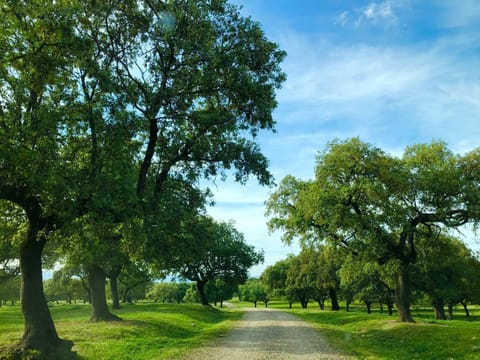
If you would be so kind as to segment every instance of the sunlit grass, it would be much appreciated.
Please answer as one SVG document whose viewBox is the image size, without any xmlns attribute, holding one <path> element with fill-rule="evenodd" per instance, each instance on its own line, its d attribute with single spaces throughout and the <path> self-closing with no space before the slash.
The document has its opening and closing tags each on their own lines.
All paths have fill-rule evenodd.
<svg viewBox="0 0 480 360">
<path fill-rule="evenodd" d="M 123 318 L 123 322 L 109 323 L 88 323 L 90 309 L 89 305 L 68 305 L 52 306 L 51 311 L 60 337 L 74 341 L 74 348 L 80 360 L 107 360 L 111 359 L 120 360 L 127 359 L 131 360 L 178 359 L 193 349 L 231 328 L 241 315 L 240 311 L 210 309 L 199 305 L 182 305 L 139 304 L 125 306 L 115 313 Z M 22 318 L 19 306 L 9 307 L 0 307 L 0 346 L 8 345 L 16 341 L 21 337 L 23 330 Z"/>
<path fill-rule="evenodd" d="M 423 308 L 413 309 L 413 316 L 416 322 L 411 324 L 397 322 L 396 314 L 389 316 L 386 311 L 382 313 L 377 309 L 368 315 L 363 306 L 354 306 L 350 312 L 340 311 L 320 310 L 312 303 L 307 310 L 300 309 L 298 305 L 291 310 L 287 310 L 288 305 L 278 302 L 272 302 L 269 306 L 289 311 L 310 322 L 314 323 L 334 346 L 357 359 L 374 359 L 405 360 L 410 359 L 433 360 L 467 360 L 480 359 L 480 309 L 472 306 L 471 317 L 467 318 L 461 309 L 457 309 L 454 314 L 455 320 L 434 320 L 431 308 Z"/>
</svg>

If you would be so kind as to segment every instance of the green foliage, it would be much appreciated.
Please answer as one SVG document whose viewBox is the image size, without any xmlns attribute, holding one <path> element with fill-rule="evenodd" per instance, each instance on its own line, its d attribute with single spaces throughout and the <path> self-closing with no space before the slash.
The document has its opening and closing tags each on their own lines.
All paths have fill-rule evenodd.
<svg viewBox="0 0 480 360">
<path fill-rule="evenodd" d="M 157 283 L 152 286 L 146 295 L 147 299 L 154 300 L 155 302 L 168 303 L 178 303 L 182 302 L 185 296 L 186 292 L 189 287 L 188 283 L 170 283 L 164 282 L 162 283 Z"/>
<path fill-rule="evenodd" d="M 250 279 L 244 284 L 239 286 L 239 291 L 238 289 L 239 296 L 241 301 L 245 301 L 254 303 L 255 307 L 257 306 L 257 302 L 260 301 L 264 303 L 266 307 L 269 301 L 269 298 L 266 286 L 258 279 Z"/>
<path fill-rule="evenodd" d="M 180 249 L 173 249 L 176 253 L 172 254 L 170 261 L 172 272 L 177 272 L 183 277 L 192 281 L 205 282 L 215 279 L 222 279 L 227 282 L 240 283 L 246 280 L 249 268 L 263 261 L 263 253 L 255 251 L 254 247 L 246 243 L 243 234 L 237 231 L 231 223 L 217 222 L 209 217 L 200 217 L 186 227 L 185 238 L 180 240 L 185 247 Z"/>
<path fill-rule="evenodd" d="M 304 246 L 314 243 L 328 242 L 347 249 L 354 254 L 359 254 L 367 261 L 374 261 L 381 265 L 387 264 L 390 269 L 395 268 L 397 303 L 401 307 L 400 316 L 403 321 L 412 321 L 409 312 L 410 290 L 409 286 L 416 262 L 419 244 L 428 234 L 426 246 L 436 249 L 442 247 L 434 234 L 463 226 L 468 223 L 476 224 L 480 219 L 478 211 L 479 198 L 470 194 L 480 181 L 479 172 L 472 170 L 480 164 L 477 150 L 464 156 L 454 155 L 441 141 L 407 147 L 403 158 L 396 158 L 369 144 L 361 142 L 357 137 L 344 141 L 334 141 L 317 157 L 316 175 L 314 181 L 303 181 L 287 176 L 267 203 L 267 212 L 271 217 L 269 223 L 270 229 L 282 229 L 284 242 L 290 242 L 297 237 Z"/>
</svg>

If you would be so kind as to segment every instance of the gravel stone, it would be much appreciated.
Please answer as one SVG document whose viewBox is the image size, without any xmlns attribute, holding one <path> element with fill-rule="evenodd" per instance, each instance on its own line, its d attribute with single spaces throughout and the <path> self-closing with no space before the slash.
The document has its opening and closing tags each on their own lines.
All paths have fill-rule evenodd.
<svg viewBox="0 0 480 360">
<path fill-rule="evenodd" d="M 248 308 L 239 324 L 224 336 L 216 339 L 206 346 L 196 350 L 185 360 L 234 360 L 238 359 L 245 360 L 299 359 L 304 360 L 342 360 L 353 359 L 338 352 L 322 337 L 318 330 L 291 314 L 276 310 L 264 308 Z"/>
</svg>

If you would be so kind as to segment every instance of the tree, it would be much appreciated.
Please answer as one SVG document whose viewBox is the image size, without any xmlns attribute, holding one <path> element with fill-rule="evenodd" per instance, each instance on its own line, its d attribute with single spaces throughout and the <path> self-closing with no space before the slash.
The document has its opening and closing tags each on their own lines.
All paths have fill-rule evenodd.
<svg viewBox="0 0 480 360">
<path fill-rule="evenodd" d="M 232 223 L 218 222 L 207 216 L 199 218 L 187 228 L 186 234 L 189 238 L 181 240 L 185 247 L 181 253 L 172 254 L 170 262 L 172 272 L 178 273 L 184 278 L 196 282 L 197 287 L 202 305 L 208 305 L 208 298 L 205 292 L 205 286 L 209 280 L 221 279 L 226 282 L 239 284 L 247 280 L 249 268 L 263 262 L 263 253 L 255 251 L 254 247 L 246 243 L 242 234 L 236 230 Z"/>
<path fill-rule="evenodd" d="M 43 291 L 41 259 L 49 233 L 62 224 L 71 212 L 73 200 L 77 199 L 82 182 L 78 176 L 79 170 L 75 163 L 67 161 L 63 151 L 70 145 L 65 140 L 65 128 L 75 122 L 66 115 L 72 112 L 71 103 L 74 62 L 72 58 L 85 50 L 85 42 L 78 38 L 72 28 L 72 17 L 76 12 L 76 5 L 71 2 L 17 2 L 7 1 L 2 4 L 3 27 L 0 31 L 0 42 L 2 49 L 0 60 L 0 160 L 0 199 L 13 202 L 23 210 L 26 220 L 26 234 L 20 245 L 19 256 L 22 281 L 21 295 L 25 330 L 19 348 L 38 349 L 46 353 L 71 349 L 72 343 L 59 338 L 49 312 Z"/>
<path fill-rule="evenodd" d="M 287 280 L 288 270 L 290 265 L 290 261 L 293 256 L 292 254 L 286 259 L 278 261 L 273 265 L 268 266 L 261 275 L 260 280 L 267 288 L 267 292 L 269 297 L 274 297 L 278 296 L 288 299 L 290 308 L 291 308 L 294 300 L 294 298 L 288 296 L 287 290 Z"/>
<path fill-rule="evenodd" d="M 299 254 L 298 256 L 292 257 L 287 274 L 286 286 L 287 297 L 299 300 L 303 309 L 307 309 L 309 300 L 315 297 L 315 290 L 314 286 L 313 273 L 310 264 L 302 260 Z"/>
<path fill-rule="evenodd" d="M 26 329 L 20 346 L 45 353 L 72 349 L 72 343 L 59 338 L 49 312 L 43 291 L 41 260 L 43 250 L 51 233 L 79 218 L 114 226 L 137 216 L 147 231 L 159 222 L 157 211 L 167 183 L 172 181 L 190 186 L 202 177 L 225 175 L 224 170 L 234 170 L 236 180 L 244 182 L 253 174 L 263 185 L 272 182 L 266 160 L 255 141 L 258 131 L 274 129 L 272 112 L 276 105 L 275 92 L 285 78 L 279 67 L 284 55 L 277 45 L 267 40 L 259 24 L 240 16 L 238 8 L 223 1 L 139 1 L 83 2 L 57 1 L 47 4 L 38 1 L 22 2 L 7 1 L 2 6 L 3 26 L 0 32 L 0 94 L 0 199 L 14 202 L 25 211 L 28 228 L 19 252 L 22 277 L 22 306 Z M 94 260 L 89 264 L 91 280 L 97 290 L 91 292 L 93 302 L 106 309 L 103 299 L 95 300 L 105 281 L 106 270 Z M 106 235 L 105 242 L 110 243 L 114 236 Z M 98 244 L 104 239 L 87 240 Z"/>
<path fill-rule="evenodd" d="M 241 301 L 253 302 L 255 309 L 257 306 L 257 302 L 260 301 L 264 303 L 267 308 L 269 299 L 266 286 L 258 279 L 250 279 L 243 284 L 239 286 L 239 293 Z"/>
<path fill-rule="evenodd" d="M 20 291 L 21 279 L 19 275 L 15 277 L 11 277 L 0 284 L 0 304 L 9 301 L 13 306 L 20 298 Z"/>
<path fill-rule="evenodd" d="M 239 285 L 236 279 L 228 279 L 218 278 L 208 282 L 205 289 L 207 297 L 209 301 L 214 302 L 215 307 L 219 302 L 222 309 L 224 301 L 232 298 L 234 294 L 237 290 Z"/>
<path fill-rule="evenodd" d="M 176 303 L 177 301 L 178 286 L 174 283 L 170 283 L 164 282 L 166 283 L 158 283 L 154 284 L 147 294 L 147 298 L 155 301 L 155 302 L 159 301 L 163 303 Z"/>
<path fill-rule="evenodd" d="M 453 237 L 441 233 L 431 235 L 427 233 L 426 238 L 420 238 L 417 247 L 417 262 L 415 268 L 415 276 L 413 276 L 414 285 L 419 289 L 425 292 L 428 296 L 434 309 L 436 319 L 445 320 L 446 316 L 444 308 L 447 304 L 449 312 L 449 318 L 453 319 L 453 306 L 466 300 L 470 285 L 472 285 L 471 277 L 478 276 L 478 272 L 473 269 L 474 259 L 470 250 L 459 240 Z M 435 242 L 439 246 L 432 247 L 429 236 L 436 236 Z"/>
<path fill-rule="evenodd" d="M 303 241 L 329 241 L 348 248 L 351 252 L 368 254 L 380 264 L 395 262 L 397 267 L 395 291 L 400 321 L 413 321 L 410 311 L 411 266 L 416 263 L 416 243 L 419 233 L 432 231 L 436 228 L 457 228 L 470 222 L 477 222 L 479 217 L 479 196 L 475 186 L 480 178 L 479 164 L 480 160 L 480 150 L 475 150 L 463 156 L 453 155 L 442 142 L 408 147 L 401 159 L 390 156 L 378 149 L 355 138 L 343 142 L 335 141 L 329 144 L 327 150 L 318 156 L 315 180 L 306 183 L 288 176 L 268 201 L 269 214 L 274 214 L 268 225 L 273 229 L 285 229 L 284 240 L 288 242 L 298 236 Z"/>
</svg>

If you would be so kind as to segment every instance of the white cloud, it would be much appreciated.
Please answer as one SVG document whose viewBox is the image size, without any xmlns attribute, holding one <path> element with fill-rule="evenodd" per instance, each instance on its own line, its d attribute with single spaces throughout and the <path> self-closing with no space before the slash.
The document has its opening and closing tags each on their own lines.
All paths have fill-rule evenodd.
<svg viewBox="0 0 480 360">
<path fill-rule="evenodd" d="M 358 27 L 362 25 L 366 21 L 370 23 L 375 25 L 379 24 L 390 25 L 396 25 L 398 21 L 397 17 L 394 13 L 393 8 L 392 1 L 384 1 L 386 2 L 378 3 L 372 2 L 365 7 L 357 9 L 357 13 L 359 13 L 359 15 L 355 22 L 355 26 Z"/>
<path fill-rule="evenodd" d="M 356 28 L 366 25 L 377 26 L 388 28 L 398 26 L 399 22 L 399 17 L 396 10 L 406 7 L 406 0 L 387 0 L 382 2 L 372 2 L 363 7 L 355 8 L 350 11 L 346 10 L 340 13 L 335 19 L 334 23 L 345 27 L 351 23 Z"/>
<path fill-rule="evenodd" d="M 285 68 L 288 74 L 288 81 L 278 95 L 281 121 L 286 122 L 292 129 L 303 128 L 305 132 L 332 135 L 330 128 L 341 134 L 366 136 L 365 140 L 387 144 L 391 141 L 400 141 L 403 132 L 408 142 L 429 141 L 435 138 L 444 139 L 454 148 L 465 142 L 465 138 L 480 138 L 478 123 L 480 116 L 480 74 L 471 71 L 480 67 L 480 60 L 462 55 L 479 40 L 475 36 L 444 39 L 428 45 L 380 47 L 362 43 L 354 45 L 333 44 L 323 40 L 315 43 L 293 33 L 281 39 L 290 55 L 286 61 Z"/>
</svg>

